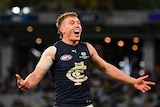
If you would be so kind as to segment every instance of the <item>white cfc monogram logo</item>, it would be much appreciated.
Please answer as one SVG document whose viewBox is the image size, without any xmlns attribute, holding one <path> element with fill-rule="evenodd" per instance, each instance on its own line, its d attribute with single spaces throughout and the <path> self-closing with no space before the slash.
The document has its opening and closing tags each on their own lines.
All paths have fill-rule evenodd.
<svg viewBox="0 0 160 107">
<path fill-rule="evenodd" d="M 78 62 L 80 63 L 75 63 L 75 67 L 72 68 L 67 72 L 66 77 L 75 83 L 73 84 L 76 85 L 81 85 L 82 83 L 83 82 L 87 80 L 89 78 L 85 75 L 84 74 L 84 70 L 88 69 L 87 68 L 87 66 L 83 64 L 85 63 L 83 62 Z"/>
</svg>

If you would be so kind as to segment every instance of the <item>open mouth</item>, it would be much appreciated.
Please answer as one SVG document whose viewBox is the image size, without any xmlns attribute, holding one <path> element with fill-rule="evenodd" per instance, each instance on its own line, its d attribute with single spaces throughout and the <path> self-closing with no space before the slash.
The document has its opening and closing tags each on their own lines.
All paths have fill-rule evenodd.
<svg viewBox="0 0 160 107">
<path fill-rule="evenodd" d="M 80 30 L 75 30 L 74 32 L 75 34 L 79 34 L 80 32 Z"/>
</svg>

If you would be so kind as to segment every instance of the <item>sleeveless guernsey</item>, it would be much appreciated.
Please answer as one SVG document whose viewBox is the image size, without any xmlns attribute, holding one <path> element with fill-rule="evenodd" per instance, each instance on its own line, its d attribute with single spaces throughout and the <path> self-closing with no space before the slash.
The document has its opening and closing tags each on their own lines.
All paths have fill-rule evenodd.
<svg viewBox="0 0 160 107">
<path fill-rule="evenodd" d="M 51 73 L 53 77 L 55 85 L 55 98 L 56 96 L 55 102 L 56 102 L 55 106 L 60 107 L 84 107 L 92 103 L 91 101 L 90 92 L 89 73 L 89 68 L 88 70 L 90 59 L 90 54 L 86 45 L 86 43 L 82 42 L 81 42 L 75 46 L 71 46 L 67 44 L 66 45 L 63 41 L 59 41 L 54 44 L 54 45 L 57 49 L 56 56 L 55 54 L 55 59 L 54 63 L 51 68 Z"/>
</svg>

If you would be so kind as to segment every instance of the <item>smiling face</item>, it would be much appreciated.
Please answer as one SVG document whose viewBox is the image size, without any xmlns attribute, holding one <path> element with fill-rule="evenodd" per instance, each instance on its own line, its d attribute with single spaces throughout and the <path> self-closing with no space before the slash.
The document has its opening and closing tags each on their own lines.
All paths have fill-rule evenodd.
<svg viewBox="0 0 160 107">
<path fill-rule="evenodd" d="M 63 36 L 62 38 L 62 42 L 63 41 L 67 43 L 72 44 L 77 43 L 80 39 L 81 34 L 82 30 L 82 27 L 80 21 L 77 17 L 73 16 L 67 16 L 62 22 L 59 28 L 59 30 Z"/>
</svg>

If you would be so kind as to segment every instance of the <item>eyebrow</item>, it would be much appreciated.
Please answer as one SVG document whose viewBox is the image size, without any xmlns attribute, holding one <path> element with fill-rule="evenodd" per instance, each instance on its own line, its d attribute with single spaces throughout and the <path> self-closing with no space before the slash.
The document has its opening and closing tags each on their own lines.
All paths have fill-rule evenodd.
<svg viewBox="0 0 160 107">
<path fill-rule="evenodd" d="M 74 21 L 76 20 L 71 20 L 68 22 L 82 22 L 80 20 Z"/>
</svg>

